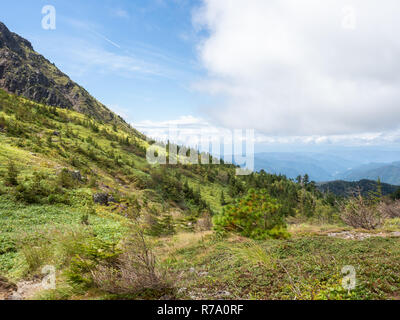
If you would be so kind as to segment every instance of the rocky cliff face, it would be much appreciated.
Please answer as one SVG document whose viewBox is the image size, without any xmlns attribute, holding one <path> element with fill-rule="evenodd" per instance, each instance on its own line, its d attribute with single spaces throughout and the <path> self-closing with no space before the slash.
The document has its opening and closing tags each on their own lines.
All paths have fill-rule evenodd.
<svg viewBox="0 0 400 320">
<path fill-rule="evenodd" d="M 126 125 L 124 121 L 91 96 L 86 90 L 78 85 L 51 63 L 41 55 L 35 52 L 30 42 L 24 39 L 18 35 L 9 31 L 5 25 L 0 22 L 0 87 L 11 93 L 23 96 L 31 100 L 53 106 L 70 109 L 89 115 L 99 120 L 107 122 L 114 122 Z"/>
</svg>

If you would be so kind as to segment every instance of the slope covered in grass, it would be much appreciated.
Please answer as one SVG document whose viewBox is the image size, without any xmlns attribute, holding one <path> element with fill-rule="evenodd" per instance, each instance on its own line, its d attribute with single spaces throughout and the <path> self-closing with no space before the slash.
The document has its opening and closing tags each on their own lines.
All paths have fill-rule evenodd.
<svg viewBox="0 0 400 320">
<path fill-rule="evenodd" d="M 170 223 L 174 229 L 194 229 L 193 223 L 205 213 L 220 210 L 219 192 L 227 187 L 218 176 L 221 172 L 223 177 L 234 174 L 234 166 L 228 166 L 170 166 L 168 169 L 149 165 L 145 158 L 148 142 L 140 135 L 133 134 L 132 130 L 95 121 L 84 115 L 73 111 L 43 105 L 7 93 L 0 89 L 0 222 L 1 226 L 0 261 L 0 270 L 4 273 L 18 274 L 27 268 L 16 265 L 17 261 L 26 259 L 22 256 L 24 244 L 39 238 L 41 234 L 50 228 L 61 230 L 67 228 L 72 230 L 85 228 L 87 232 L 103 237 L 114 236 L 117 240 L 123 230 L 123 222 L 139 214 L 149 219 L 149 227 L 155 234 L 163 232 L 161 222 L 172 216 Z M 108 204 L 93 204 L 93 196 L 99 192 L 112 198 Z M 16 182 L 13 186 L 7 182 L 11 164 L 15 171 Z M 112 226 L 113 232 L 107 232 L 107 225 Z M 215 177 L 212 182 L 203 176 Z M 98 229 L 103 226 L 105 235 Z"/>
<path fill-rule="evenodd" d="M 332 238 L 326 235 L 329 230 L 343 229 L 335 197 L 318 191 L 315 184 L 303 178 L 298 184 L 282 176 L 261 172 L 242 177 L 235 176 L 235 167 L 229 164 L 213 165 L 150 165 L 146 159 L 146 148 L 152 143 L 130 128 L 104 123 L 77 112 L 36 103 L 0 90 L 0 274 L 13 281 L 41 278 L 43 265 L 54 265 L 57 271 L 57 290 L 39 292 L 37 296 L 46 299 L 138 299 L 181 298 L 204 299 L 369 299 L 396 298 L 400 283 L 396 273 L 399 266 L 399 239 L 388 237 L 371 238 L 363 241 Z M 278 213 L 282 222 L 289 223 L 289 239 L 269 240 L 269 233 L 263 233 L 268 239 L 256 241 L 234 235 L 216 233 L 211 229 L 213 216 L 238 212 L 243 216 L 253 213 L 252 208 L 267 210 L 269 201 L 277 205 L 272 214 Z M 132 224 L 138 222 L 157 259 L 157 270 L 170 282 L 141 284 L 146 290 L 128 290 L 119 282 L 113 287 L 107 286 L 104 277 L 112 275 L 116 265 L 125 267 L 138 246 L 131 246 Z M 341 287 L 341 268 L 346 265 L 355 265 L 359 287 L 350 294 Z M 243 209 L 240 205 L 253 188 L 266 194 L 260 203 L 247 203 Z M 398 220 L 392 219 L 386 226 L 391 232 L 399 230 Z M 324 225 L 316 231 L 299 223 L 311 222 Z M 258 228 L 266 225 L 266 221 L 255 221 Z M 258 214 L 257 218 L 266 219 L 269 215 Z M 136 277 L 138 271 L 127 268 Z M 239 206 L 234 211 L 230 205 Z"/>
<path fill-rule="evenodd" d="M 231 236 L 225 239 L 219 239 L 209 234 L 202 237 L 177 236 L 176 242 L 185 241 L 185 246 L 176 246 L 170 243 L 169 259 L 164 261 L 177 273 L 183 272 L 180 282 L 181 290 L 178 297 L 189 299 L 311 299 L 398 299 L 400 290 L 400 278 L 397 271 L 400 264 L 400 238 L 384 238 L 378 237 L 360 241 L 331 238 L 320 232 L 312 232 L 305 235 L 293 233 L 292 239 L 282 240 L 253 241 L 246 238 Z M 342 287 L 343 277 L 342 270 L 343 266 L 354 266 L 356 273 L 356 289 L 349 292 Z"/>
</svg>

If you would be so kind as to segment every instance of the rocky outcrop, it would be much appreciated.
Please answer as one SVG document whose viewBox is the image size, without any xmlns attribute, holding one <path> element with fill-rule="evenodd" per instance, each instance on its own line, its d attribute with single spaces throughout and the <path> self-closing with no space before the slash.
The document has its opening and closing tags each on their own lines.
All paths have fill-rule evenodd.
<svg viewBox="0 0 400 320">
<path fill-rule="evenodd" d="M 53 106 L 74 110 L 91 116 L 98 120 L 120 124 L 126 127 L 127 125 L 123 119 L 112 112 L 94 98 L 83 88 L 74 82 L 54 65 L 42 56 L 35 52 L 30 42 L 26 40 L 14 33 L 10 32 L 6 26 L 0 22 L 0 88 L 12 93 L 23 96 L 31 100 Z"/>
<path fill-rule="evenodd" d="M 113 196 L 107 193 L 97 193 L 93 195 L 93 199 L 94 203 L 102 205 L 107 205 L 110 203 L 117 203 L 117 202 Z"/>
</svg>

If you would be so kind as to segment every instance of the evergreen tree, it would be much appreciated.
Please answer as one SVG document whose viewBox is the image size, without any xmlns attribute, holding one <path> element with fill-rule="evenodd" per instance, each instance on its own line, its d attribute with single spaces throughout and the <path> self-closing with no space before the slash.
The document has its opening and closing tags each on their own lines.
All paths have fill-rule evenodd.
<svg viewBox="0 0 400 320">
<path fill-rule="evenodd" d="M 310 182 L 309 177 L 308 173 L 307 175 L 306 173 L 303 178 L 303 182 L 304 186 L 308 186 L 309 182 Z"/>
<path fill-rule="evenodd" d="M 161 235 L 171 235 L 175 234 L 175 228 L 173 222 L 172 216 L 170 214 L 166 214 L 160 219 L 159 224 L 159 226 L 161 230 Z"/>
<path fill-rule="evenodd" d="M 9 161 L 7 168 L 7 171 L 5 179 L 7 185 L 14 186 L 18 185 L 18 183 L 17 178 L 19 173 L 13 161 Z"/>
<path fill-rule="evenodd" d="M 227 204 L 225 198 L 224 192 L 222 189 L 221 193 L 220 200 L 221 205 L 224 206 Z"/>
</svg>

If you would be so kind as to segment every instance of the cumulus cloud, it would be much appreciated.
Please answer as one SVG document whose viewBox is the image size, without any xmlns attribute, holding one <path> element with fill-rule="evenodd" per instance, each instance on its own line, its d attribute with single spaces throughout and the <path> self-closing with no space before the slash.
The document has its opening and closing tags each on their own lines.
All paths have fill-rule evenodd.
<svg viewBox="0 0 400 320">
<path fill-rule="evenodd" d="M 227 136 L 232 136 L 233 131 L 223 127 L 217 126 L 202 118 L 190 116 L 182 116 L 176 120 L 156 121 L 147 120 L 131 124 L 136 128 L 150 138 L 165 142 L 169 140 L 176 143 L 193 147 L 197 147 L 199 142 L 199 137 L 203 134 L 207 134 L 216 139 L 221 140 L 225 139 L 225 143 L 232 142 Z M 302 135 L 286 136 L 274 136 L 257 131 L 255 133 L 255 137 L 254 142 L 259 145 L 275 145 L 280 144 L 301 145 L 342 145 L 353 146 L 368 145 L 372 146 L 387 145 L 391 145 L 400 143 L 400 129 L 383 132 L 349 134 L 327 135 L 312 135 L 306 136 Z"/>
<path fill-rule="evenodd" d="M 283 136 L 307 136 L 314 137 L 328 136 L 361 135 L 365 137 L 378 137 L 386 132 L 397 132 L 400 121 L 400 38 L 397 33 L 400 26 L 400 3 L 396 0 L 388 0 L 383 3 L 377 0 L 304 0 L 300 2 L 295 0 L 203 0 L 203 5 L 195 11 L 194 22 L 198 30 L 207 30 L 207 35 L 199 46 L 199 57 L 209 73 L 206 78 L 196 84 L 196 88 L 223 98 L 221 104 L 207 108 L 207 114 L 220 125 L 226 127 L 253 128 L 266 135 Z"/>
</svg>

